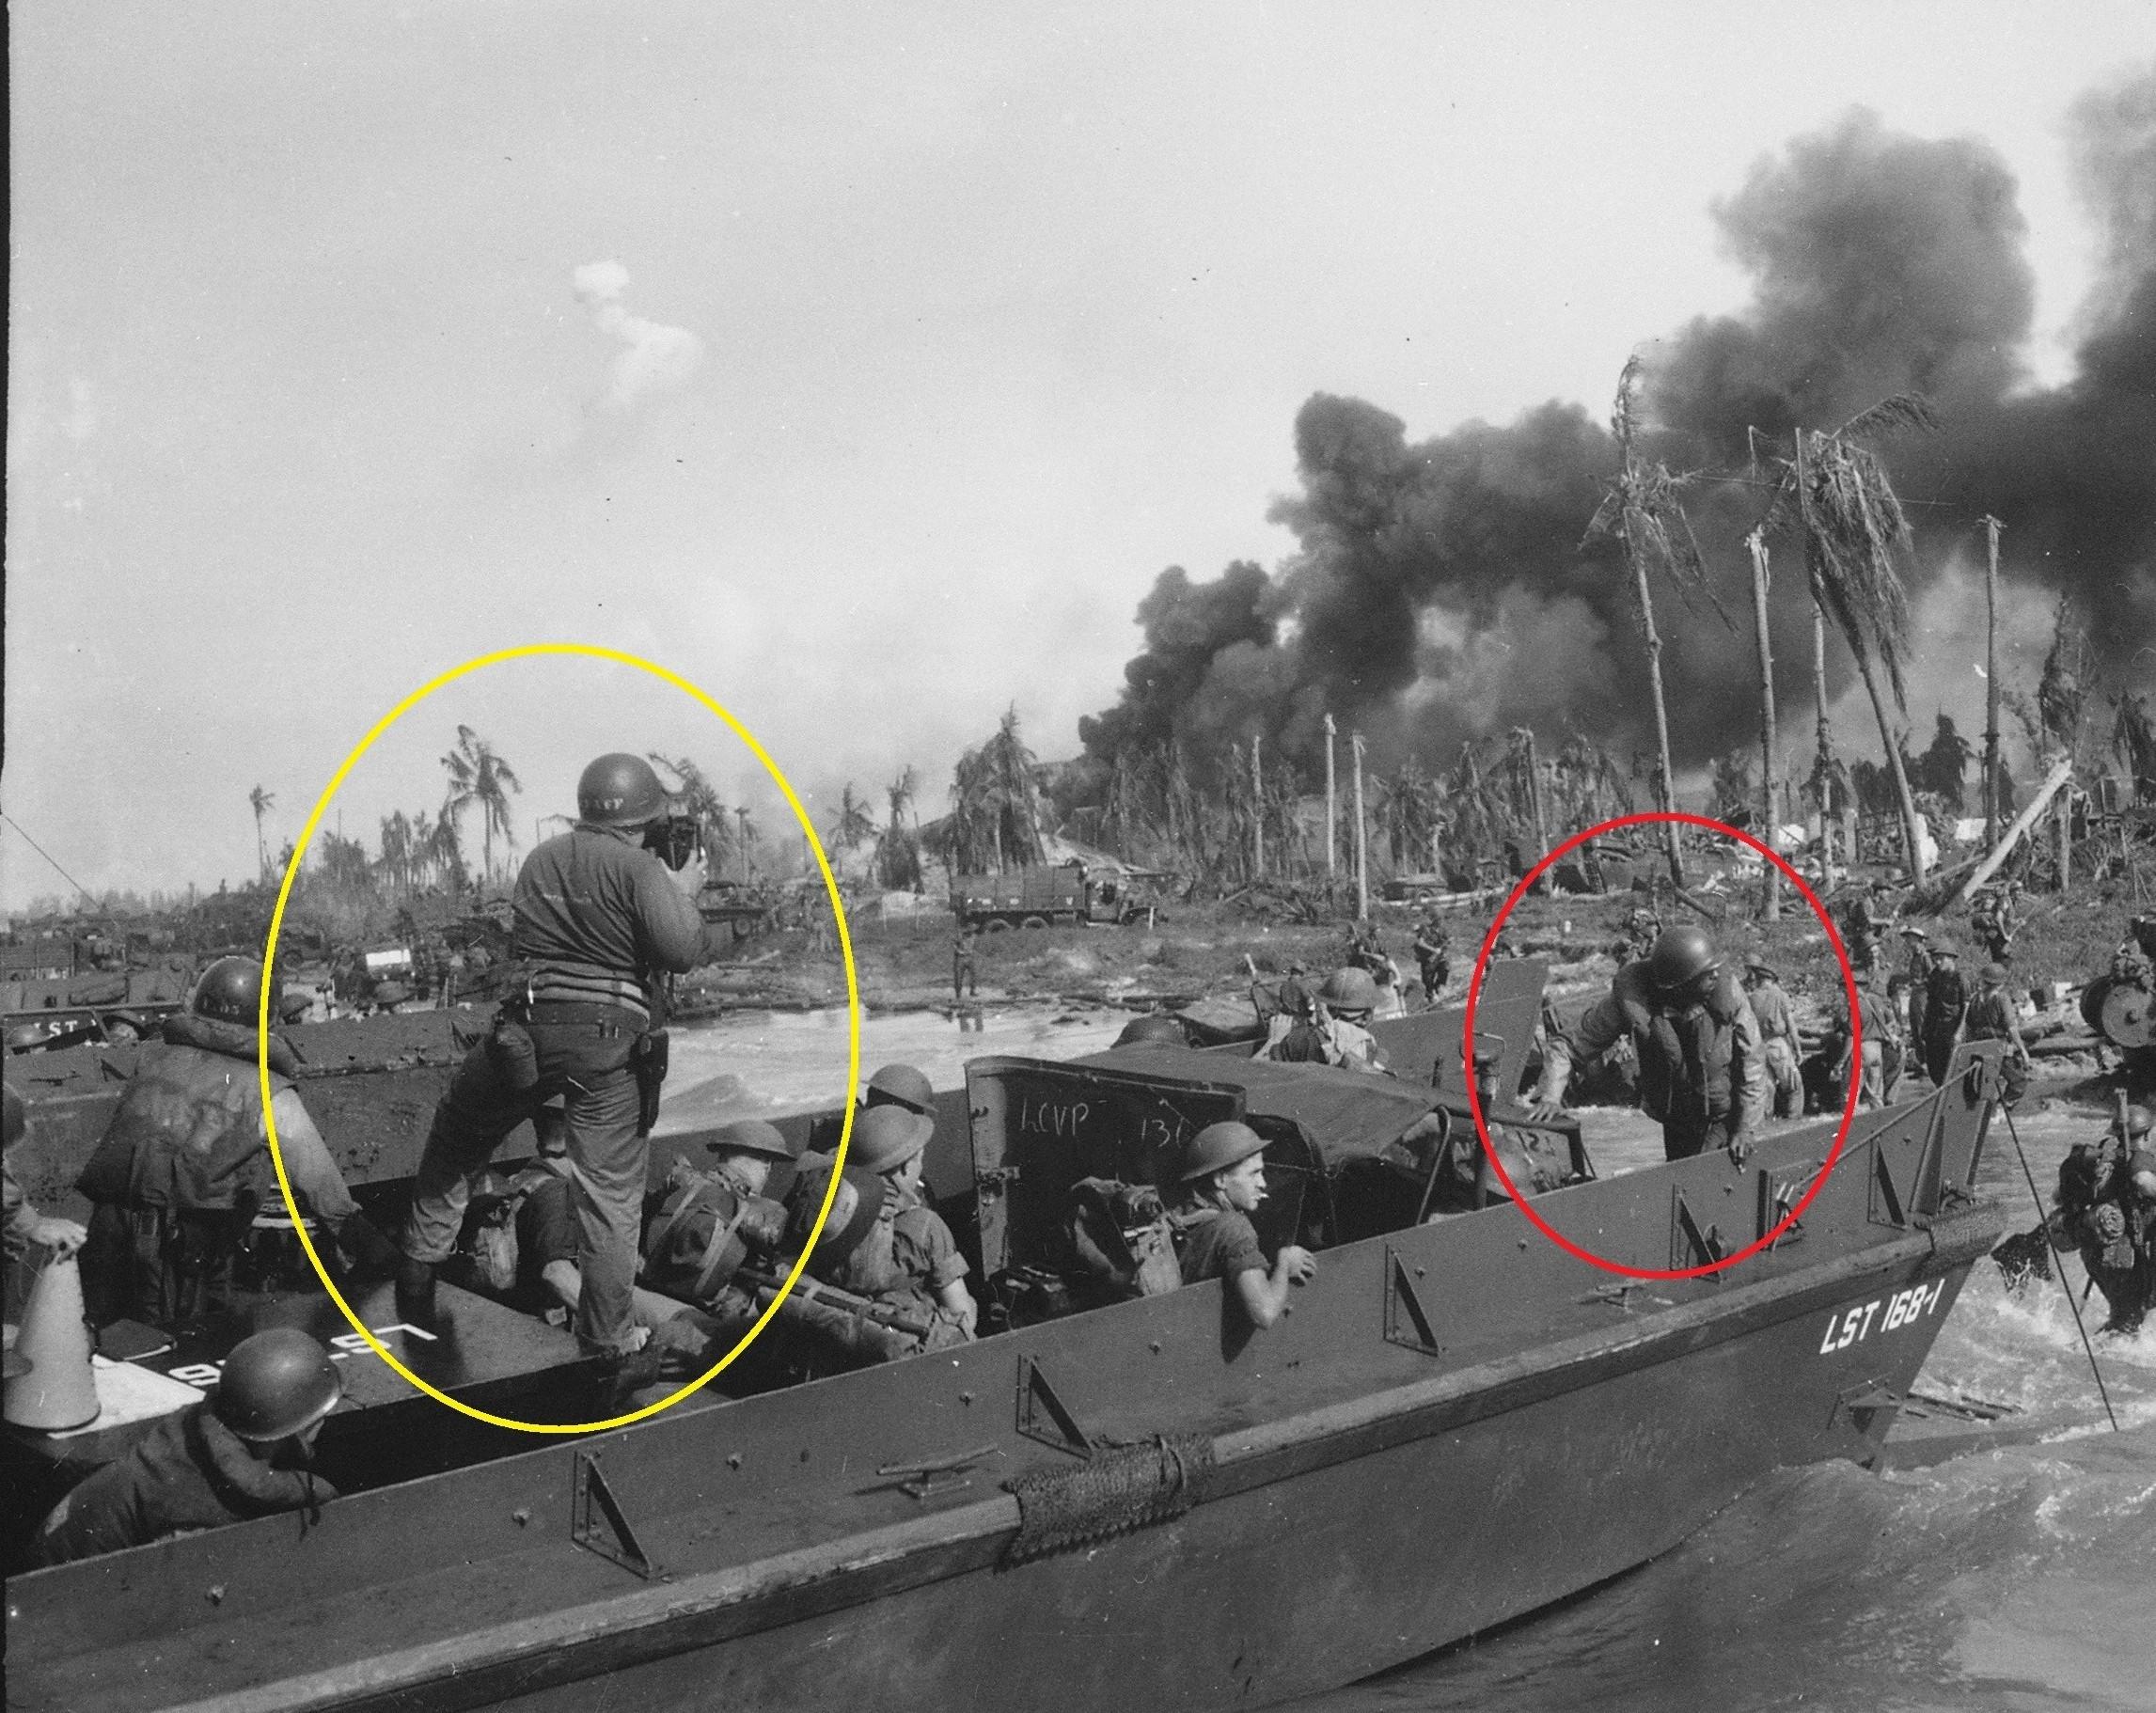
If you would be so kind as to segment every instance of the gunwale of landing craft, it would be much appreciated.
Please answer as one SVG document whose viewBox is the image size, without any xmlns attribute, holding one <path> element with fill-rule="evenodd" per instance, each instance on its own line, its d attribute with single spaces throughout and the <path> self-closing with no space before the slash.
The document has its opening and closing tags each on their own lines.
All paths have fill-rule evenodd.
<svg viewBox="0 0 2156 1713">
<path fill-rule="evenodd" d="M 1280 1324 L 1255 1332 L 1217 1281 L 1014 1326 L 965 1345 L 722 1401 L 705 1393 L 647 1423 L 347 1494 L 305 1529 L 278 1517 L 18 1577 L 10 1586 L 11 1680 L 55 1705 L 162 1707 L 235 1692 L 260 1706 L 575 1705 L 578 1684 L 601 1673 L 646 1705 L 1035 1705 L 1117 1697 L 1137 1705 L 1247 1705 L 1346 1682 L 1550 1602 L 1666 1549 L 1771 1467 L 1837 1457 L 1873 1465 L 1972 1264 L 1996 1242 L 2005 1216 L 1972 1193 L 2000 1086 L 1998 1047 L 1967 1045 L 1932 1096 L 1858 1118 L 1836 1169 L 1783 1239 L 1741 1265 L 1686 1280 L 1621 1276 L 1561 1252 L 1505 1205 L 1360 1231 L 1346 1205 L 1399 1164 L 1385 1154 L 1418 1119 L 1471 1136 L 1456 1009 L 1373 1024 L 1393 1063 L 1458 1067 L 1436 1084 L 1146 1045 L 1064 1063 L 1004 1054 L 968 1065 L 966 1087 L 938 1093 L 929 1177 L 943 1201 L 968 1197 L 967 1241 L 1016 1256 L 1086 1166 L 1136 1173 L 1130 1150 L 1228 1119 L 1258 1126 L 1277 1185 L 1267 1246 L 1332 1228 Z M 1582 1176 L 1534 1202 L 1556 1230 L 1608 1260 L 1652 1273 L 1710 1266 L 1779 1225 L 1819 1172 L 1836 1128 L 1830 1118 L 1769 1131 L 1742 1164 L 1720 1151 L 1615 1177 Z M 1497 1085 L 1515 1089 L 1542 1001 L 1539 966 L 1493 965 L 1477 1022 L 1507 1042 Z M 997 1642 L 1022 1625 L 1039 1656 L 1018 1678 Z M 1274 1574 L 1284 1543 L 1300 1574 Z"/>
</svg>

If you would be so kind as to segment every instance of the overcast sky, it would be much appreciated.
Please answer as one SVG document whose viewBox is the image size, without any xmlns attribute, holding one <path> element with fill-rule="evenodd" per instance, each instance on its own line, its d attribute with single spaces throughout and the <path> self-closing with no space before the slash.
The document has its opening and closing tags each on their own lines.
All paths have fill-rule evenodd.
<svg viewBox="0 0 2156 1713">
<path fill-rule="evenodd" d="M 822 811 L 846 778 L 872 794 L 911 761 L 940 813 L 952 762 L 1014 701 L 1042 756 L 1072 753 L 1077 717 L 1111 700 L 1138 638 L 1132 610 L 1162 567 L 1277 561 L 1291 543 L 1265 511 L 1293 483 L 1292 418 L 1314 390 L 1356 394 L 1403 417 L 1415 437 L 1558 398 L 1603 406 L 1627 352 L 1745 294 L 1709 215 L 1759 156 L 1863 103 L 1912 134 L 1985 136 L 2018 174 L 2039 291 L 2036 372 L 2058 379 L 2093 241 L 2069 190 L 2062 121 L 2076 94 L 2148 58 L 2156 5 L 2115 3 L 1723 8 L 1696 5 L 969 5 L 150 4 L 17 0 L 11 8 L 11 250 L 4 809 L 87 887 L 172 888 L 253 872 L 252 786 L 274 793 L 274 849 L 376 717 L 426 679 L 479 653 L 537 641 L 588 641 L 649 656 L 700 684 L 751 728 Z M 548 662 L 500 668 L 424 706 L 388 739 L 340 799 L 346 832 L 368 838 L 389 808 L 436 809 L 457 723 L 477 726 L 523 777 L 518 838 L 568 804 L 581 762 L 608 747 L 689 753 L 735 794 L 756 765 L 708 714 L 622 669 Z M 64 889 L 13 828 L 0 828 L 0 903 Z"/>
</svg>

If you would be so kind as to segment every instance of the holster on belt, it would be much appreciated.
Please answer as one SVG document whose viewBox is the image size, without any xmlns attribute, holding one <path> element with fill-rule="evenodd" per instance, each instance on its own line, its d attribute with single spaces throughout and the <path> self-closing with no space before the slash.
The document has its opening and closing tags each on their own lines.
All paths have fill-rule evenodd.
<svg viewBox="0 0 2156 1713">
<path fill-rule="evenodd" d="M 660 1029 L 645 1032 L 637 1038 L 631 1048 L 630 1065 L 637 1085 L 639 1106 L 637 1130 L 638 1136 L 648 1136 L 655 1124 L 659 1113 L 661 1090 L 669 1067 L 669 1035 L 667 1030 Z"/>
</svg>

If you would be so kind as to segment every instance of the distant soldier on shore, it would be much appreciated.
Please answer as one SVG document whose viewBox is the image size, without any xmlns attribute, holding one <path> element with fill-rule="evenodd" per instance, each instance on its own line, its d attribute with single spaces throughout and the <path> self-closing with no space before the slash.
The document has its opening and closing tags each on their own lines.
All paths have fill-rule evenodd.
<svg viewBox="0 0 2156 1713">
<path fill-rule="evenodd" d="M 1432 913 L 1421 924 L 1411 947 L 1427 1003 L 1435 1003 L 1449 980 L 1449 940 L 1445 928 L 1436 915 Z"/>
<path fill-rule="evenodd" d="M 1972 911 L 1971 928 L 1980 949 L 1991 964 L 2010 965 L 2012 942 L 2020 925 L 2015 908 L 2014 896 L 2018 888 L 2012 882 L 2000 891 L 1988 888 L 1975 899 Z"/>
<path fill-rule="evenodd" d="M 976 954 L 978 931 L 972 922 L 962 922 L 954 938 L 952 951 L 953 1004 L 961 1004 L 968 994 L 978 998 L 978 970 Z"/>
<path fill-rule="evenodd" d="M 1928 933 L 1924 928 L 1911 923 L 1900 928 L 1906 958 L 1904 973 L 1907 979 L 1907 1038 L 1913 1047 L 1925 1038 L 1925 1012 L 1931 961 Z"/>
</svg>

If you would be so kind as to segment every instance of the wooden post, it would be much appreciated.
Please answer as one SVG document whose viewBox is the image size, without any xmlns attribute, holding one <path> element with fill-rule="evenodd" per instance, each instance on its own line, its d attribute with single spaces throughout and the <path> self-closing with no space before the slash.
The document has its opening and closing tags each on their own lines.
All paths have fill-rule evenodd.
<svg viewBox="0 0 2156 1713">
<path fill-rule="evenodd" d="M 1264 814 L 1264 796 L 1261 758 L 1262 734 L 1253 732 L 1251 755 L 1251 774 L 1252 803 L 1252 880 L 1261 880 L 1265 873 L 1263 820 Z"/>
<path fill-rule="evenodd" d="M 1986 850 L 1995 845 L 1999 833 L 1999 802 L 1998 798 L 2000 683 L 1996 648 L 1999 535 L 2004 526 L 1995 516 L 1987 515 L 1982 521 L 1987 528 L 1987 718 L 1983 755 L 1983 794 Z"/>
<path fill-rule="evenodd" d="M 2055 817 L 2055 843 L 2059 894 L 2062 900 L 2069 895 L 2070 886 L 2070 789 L 2062 789 L 2054 798 Z"/>
<path fill-rule="evenodd" d="M 1763 778 L 1762 792 L 1766 826 L 1765 839 L 1770 849 L 1776 845 L 1780 820 L 1777 803 L 1777 733 L 1768 604 L 1769 557 L 1761 529 L 1755 527 L 1745 539 L 1751 554 L 1754 605 L 1761 681 Z M 1771 862 L 1765 865 L 1764 919 L 1779 920 L 1781 904 L 1777 874 Z"/>
<path fill-rule="evenodd" d="M 1326 870 L 1329 887 L 1335 878 L 1337 864 L 1337 811 L 1335 768 L 1335 745 L 1336 724 L 1329 711 L 1323 719 L 1326 741 Z"/>
<path fill-rule="evenodd" d="M 1359 920 L 1367 919 L 1369 912 L 1366 834 L 1363 788 L 1363 762 L 1365 744 L 1361 732 L 1351 732 L 1352 784 L 1355 834 L 1356 916 Z"/>
</svg>

